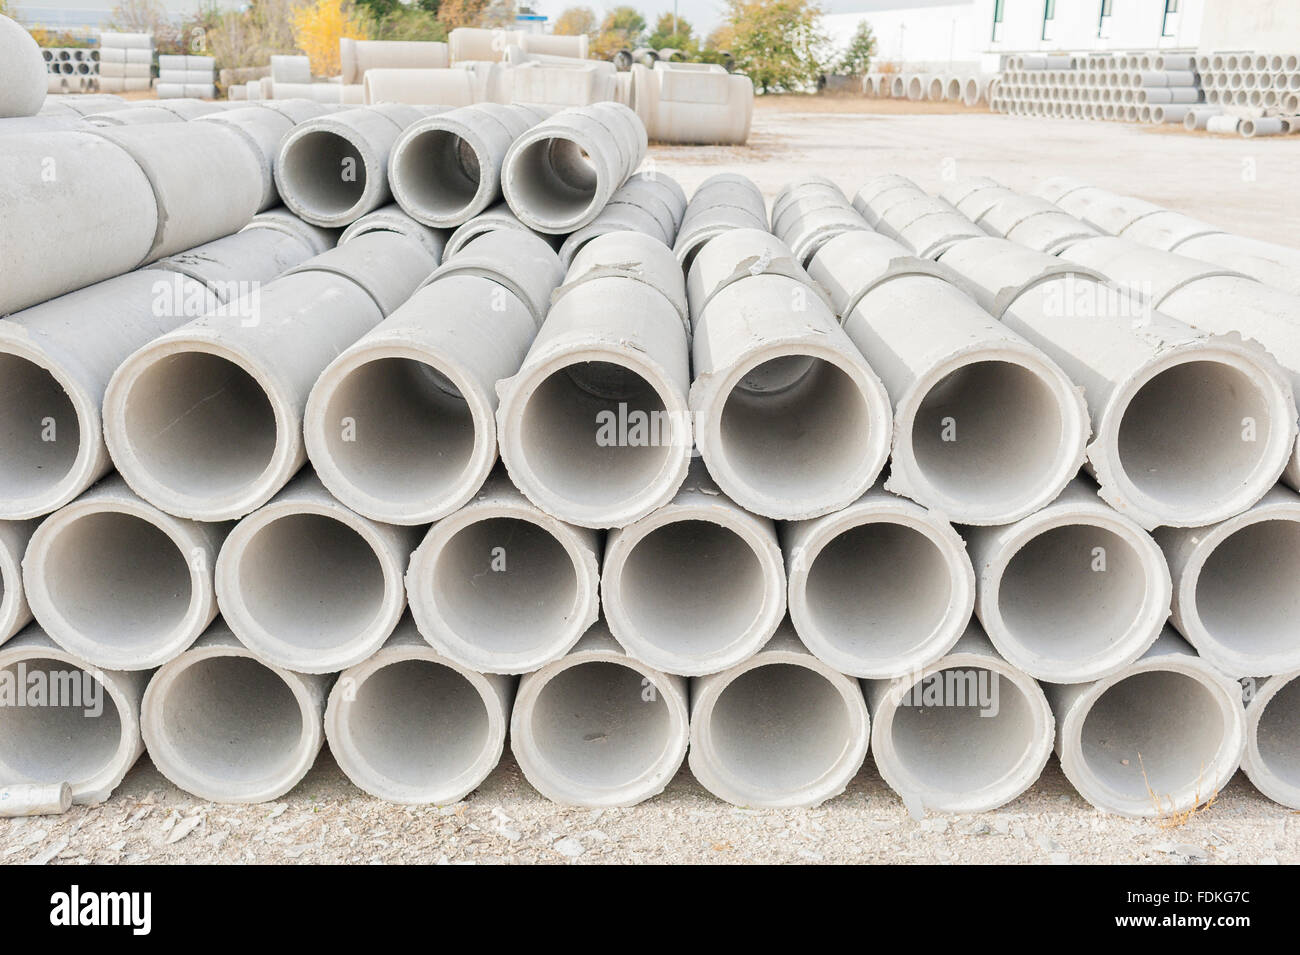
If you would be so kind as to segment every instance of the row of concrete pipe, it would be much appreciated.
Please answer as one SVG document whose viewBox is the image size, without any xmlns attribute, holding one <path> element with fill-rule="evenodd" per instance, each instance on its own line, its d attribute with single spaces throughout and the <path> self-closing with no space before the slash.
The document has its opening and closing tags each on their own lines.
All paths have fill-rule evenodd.
<svg viewBox="0 0 1300 955">
<path fill-rule="evenodd" d="M 792 183 L 770 208 L 744 176 L 713 176 L 690 199 L 662 173 L 636 175 L 645 140 L 615 107 L 538 118 L 503 107 L 489 136 L 460 135 L 445 191 L 459 210 L 437 230 L 397 204 L 396 144 L 430 115 L 381 108 L 313 115 L 283 131 L 272 150 L 239 121 L 147 124 L 6 138 L 17 154 L 39 142 L 61 162 L 130 156 L 152 198 L 147 251 L 61 276 L 62 296 L 38 270 L 8 291 L 21 306 L 0 323 L 0 361 L 18 399 L 7 404 L 0 548 L 0 668 L 90 671 L 108 693 L 104 719 L 85 720 L 75 707 L 5 710 L 0 759 L 4 781 L 72 782 L 77 802 L 104 800 L 144 749 L 179 787 L 219 802 L 276 799 L 300 781 L 325 742 L 362 789 L 397 802 L 453 802 L 476 788 L 510 744 L 528 779 L 548 798 L 575 805 L 630 805 L 660 792 L 684 761 L 712 793 L 743 806 L 814 805 L 843 791 L 871 748 L 883 778 L 912 806 L 955 812 L 995 808 L 1033 784 L 1054 746 L 1078 791 L 1102 809 L 1139 816 L 1181 811 L 1212 796 L 1241 764 L 1270 798 L 1300 807 L 1300 653 L 1293 644 L 1300 545 L 1293 330 L 1300 314 L 1289 249 L 1241 239 L 1073 182 L 1027 198 L 988 180 L 958 182 L 937 199 L 896 175 L 869 181 L 851 201 L 825 179 Z M 220 149 L 209 205 L 200 210 L 168 157 Z M 1136 244 L 1142 221 L 1153 235 L 1177 235 L 1176 252 Z M 407 147 L 450 156 L 451 143 L 410 133 Z M 918 693 L 961 693 L 965 705 L 918 705 Z M 1195 241 L 1236 258 L 1207 267 Z M 1244 708 L 1237 679 L 1266 676 Z M 59 178 L 69 209 L 85 183 Z M 27 215 L 20 178 L 10 222 Z M 357 177 L 331 176 L 351 157 Z"/>
</svg>

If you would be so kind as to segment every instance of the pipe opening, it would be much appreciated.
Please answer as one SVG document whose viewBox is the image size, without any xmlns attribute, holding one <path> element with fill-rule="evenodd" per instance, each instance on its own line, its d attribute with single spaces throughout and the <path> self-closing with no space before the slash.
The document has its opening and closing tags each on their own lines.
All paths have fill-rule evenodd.
<svg viewBox="0 0 1300 955">
<path fill-rule="evenodd" d="M 375 773 L 404 786 L 423 789 L 445 787 L 472 770 L 489 745 L 489 715 L 480 694 L 465 677 L 450 667 L 427 660 L 401 660 L 376 670 L 358 686 L 355 699 L 347 709 L 346 731 L 362 760 Z"/>
<path fill-rule="evenodd" d="M 5 681 L 26 693 L 39 682 L 48 688 L 47 704 L 55 701 L 55 688 L 61 687 L 66 691 L 58 694 L 60 705 L 0 706 L 0 764 L 6 781 L 70 782 L 75 784 L 90 778 L 103 769 L 115 756 L 122 742 L 121 717 L 114 701 L 103 684 L 90 687 L 91 673 L 65 661 L 37 658 L 21 660 L 4 668 Z M 103 709 L 98 716 L 90 716 L 96 709 L 96 701 L 92 694 L 99 694 Z M 19 666 L 27 682 L 21 683 Z"/>
<path fill-rule="evenodd" d="M 725 399 L 720 418 L 720 451 L 741 480 L 763 496 L 809 498 L 840 492 L 847 485 L 858 481 L 866 464 L 866 443 L 872 424 L 871 408 L 859 385 L 842 369 L 828 361 L 810 356 L 786 356 L 755 365 Z"/>
<path fill-rule="evenodd" d="M 125 437 L 141 466 L 152 480 L 178 493 L 201 498 L 215 497 L 239 491 L 260 477 L 271 464 L 279 436 L 276 418 L 267 394 L 253 376 L 231 360 L 198 351 L 172 354 L 150 363 L 131 383 L 122 405 Z"/>
<path fill-rule="evenodd" d="M 1148 595 L 1146 571 L 1139 553 L 1129 541 L 1109 530 L 1089 524 L 1073 524 L 1049 529 L 1027 541 L 1009 560 L 999 581 L 997 609 L 1010 636 L 1031 653 L 1056 660 L 1085 660 L 1102 653 L 1124 639 L 1141 617 Z"/>
<path fill-rule="evenodd" d="M 301 709 L 290 687 L 275 671 L 250 657 L 217 656 L 198 659 L 184 668 L 167 688 L 157 724 L 168 745 L 170 759 L 180 763 L 187 775 L 213 778 L 225 789 L 254 784 L 283 772 L 301 744 L 304 729 Z"/>
<path fill-rule="evenodd" d="M 1027 367 L 1009 361 L 975 361 L 951 372 L 930 388 L 914 415 L 911 436 L 913 454 L 924 478 L 941 494 L 983 508 L 1010 507 L 1035 495 L 1051 484 L 1060 469 L 1064 427 L 1058 397 L 1047 381 Z"/>
<path fill-rule="evenodd" d="M 386 589 L 383 569 L 377 554 L 361 534 L 344 522 L 323 515 L 306 513 L 281 516 L 258 528 L 245 544 L 238 562 L 237 583 L 240 600 L 251 621 L 274 639 L 299 648 L 331 649 L 367 630 L 382 612 Z"/>
<path fill-rule="evenodd" d="M 1268 700 L 1257 724 L 1256 739 L 1260 757 L 1265 767 L 1287 786 L 1300 788 L 1300 678 L 1293 678 Z"/>
<path fill-rule="evenodd" d="M 631 369 L 609 362 L 580 362 L 554 371 L 532 393 L 524 406 L 520 424 L 521 450 L 530 468 L 551 493 L 593 509 L 622 505 L 651 486 L 669 461 L 677 434 L 663 400 L 651 383 Z"/>
<path fill-rule="evenodd" d="M 1196 360 L 1179 363 L 1155 375 L 1138 390 L 1124 410 L 1118 433 L 1118 454 L 1127 479 L 1143 493 L 1167 505 L 1193 507 L 1240 493 L 1241 486 L 1250 482 L 1268 450 L 1271 425 L 1268 401 L 1256 382 L 1242 370 L 1218 361 Z M 1247 439 L 1247 426 L 1254 427 L 1253 439 Z"/>
<path fill-rule="evenodd" d="M 81 440 L 81 428 L 73 402 L 50 372 L 29 360 L 8 354 L 0 354 L 0 496 L 13 499 L 26 499 L 48 491 L 66 476 L 77 459 Z"/>
<path fill-rule="evenodd" d="M 464 641 L 476 647 L 503 653 L 524 653 L 553 644 L 557 635 L 570 628 L 579 596 L 577 572 L 562 543 L 540 525 L 518 518 L 489 518 L 462 527 L 444 543 L 433 567 L 438 609 L 447 626 Z"/>
<path fill-rule="evenodd" d="M 625 665 L 605 661 L 593 661 L 568 666 L 547 682 L 537 695 L 531 714 L 531 728 L 538 755 L 557 777 L 587 789 L 613 789 L 633 783 L 656 768 L 673 745 L 670 715 L 666 701 L 657 693 L 646 699 L 646 680 L 642 673 Z"/>
<path fill-rule="evenodd" d="M 882 660 L 907 654 L 929 639 L 948 617 L 953 588 L 951 570 L 941 551 L 927 535 L 906 525 L 875 521 L 849 529 L 833 538 L 818 553 L 808 571 L 805 587 L 806 610 L 817 633 L 837 650 L 859 659 Z"/>
<path fill-rule="evenodd" d="M 955 667 L 939 670 L 916 683 L 893 713 L 891 735 L 895 758 L 913 780 L 925 789 L 962 796 L 998 785 L 1022 765 L 1038 742 L 1033 708 L 1024 691 L 1012 680 L 984 667 Z"/>
<path fill-rule="evenodd" d="M 171 635 L 186 619 L 192 599 L 192 583 L 187 556 L 161 528 L 137 516 L 116 511 L 88 514 L 64 525 L 50 541 L 41 566 L 43 582 L 58 616 L 83 639 L 114 648 L 146 648 Z"/>
<path fill-rule="evenodd" d="M 315 130 L 299 136 L 284 151 L 279 160 L 282 178 L 289 187 L 286 191 L 311 215 L 326 217 L 341 216 L 351 211 L 363 197 L 367 183 L 367 167 L 359 149 L 343 135 L 325 130 Z"/>
<path fill-rule="evenodd" d="M 763 604 L 765 586 L 763 568 L 752 547 L 737 532 L 708 520 L 682 520 L 657 527 L 637 542 L 627 556 L 619 582 L 623 608 L 637 634 L 647 642 L 675 654 L 702 656 L 723 650 L 744 636 L 756 621 Z"/>
<path fill-rule="evenodd" d="M 1246 525 L 1225 538 L 1207 558 L 1198 575 L 1195 590 L 1196 611 L 1203 626 L 1216 641 L 1241 652 L 1255 654 L 1292 653 L 1297 644 L 1297 625 L 1300 615 L 1300 521 L 1272 519 Z"/>
<path fill-rule="evenodd" d="M 510 183 L 515 207 L 524 208 L 539 222 L 551 226 L 570 224 L 579 220 L 589 211 L 596 199 L 599 174 L 589 155 L 574 141 L 559 137 L 538 139 L 521 148 L 513 159 Z"/>
<path fill-rule="evenodd" d="M 736 677 L 720 693 L 713 706 L 710 723 L 710 739 L 721 767 L 747 789 L 765 792 L 778 791 L 787 792 L 815 783 L 828 774 L 852 747 L 850 711 L 838 689 L 820 673 L 801 665 L 780 663 L 755 666 Z"/>
<path fill-rule="evenodd" d="M 325 406 L 323 434 L 330 461 L 346 481 L 362 493 L 393 506 L 424 504 L 454 489 L 470 465 L 476 442 L 475 419 L 466 401 L 450 380 L 431 364 L 411 359 L 393 357 L 370 360 L 348 371 L 331 391 Z"/>
<path fill-rule="evenodd" d="M 1127 800 L 1154 801 L 1199 785 L 1201 799 L 1209 798 L 1217 771 L 1214 762 L 1225 738 L 1225 725 L 1217 698 L 1204 683 L 1183 673 L 1165 670 L 1139 672 L 1112 685 L 1093 703 L 1082 725 L 1080 742 L 1083 758 L 1090 772 L 1105 786 Z"/>
<path fill-rule="evenodd" d="M 470 142 L 448 130 L 430 129 L 411 137 L 398 158 L 395 171 L 405 199 L 426 216 L 449 220 L 465 213 L 476 197 L 481 185 L 481 173 L 478 157 Z"/>
</svg>

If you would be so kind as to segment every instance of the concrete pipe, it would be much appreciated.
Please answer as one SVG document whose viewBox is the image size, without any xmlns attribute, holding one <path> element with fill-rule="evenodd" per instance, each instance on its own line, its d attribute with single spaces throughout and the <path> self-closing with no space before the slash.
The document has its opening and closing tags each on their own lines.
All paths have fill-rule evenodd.
<svg viewBox="0 0 1300 955">
<path fill-rule="evenodd" d="M 1282 135 L 1287 131 L 1282 119 L 1278 117 L 1260 117 L 1258 118 L 1246 118 L 1242 120 L 1238 130 L 1244 138 L 1252 138 L 1263 136 Z"/>
<path fill-rule="evenodd" d="M 686 289 L 690 315 L 699 316 L 718 292 L 736 282 L 761 274 L 783 275 L 804 285 L 840 314 L 834 296 L 827 293 L 827 288 L 812 279 L 808 271 L 794 259 L 788 246 L 775 236 L 761 229 L 737 228 L 717 236 L 695 258 L 688 273 Z M 847 235 L 862 236 L 887 241 L 871 232 L 854 232 Z"/>
<path fill-rule="evenodd" d="M 520 221 L 503 201 L 484 211 L 456 229 L 448 238 L 444 252 L 444 259 L 449 259 L 460 252 L 469 243 L 492 231 L 512 230 L 524 232 L 537 236 L 551 244 L 554 249 L 561 237 L 541 234 L 534 231 Z"/>
<path fill-rule="evenodd" d="M 427 284 L 394 313 L 342 353 L 320 375 L 307 402 L 304 421 L 306 450 L 322 482 L 341 502 L 369 519 L 396 524 L 425 524 L 441 519 L 466 503 L 479 491 L 497 460 L 495 383 L 516 373 L 536 333 L 537 323 L 525 304 L 505 286 L 480 275 L 452 274 Z"/>
<path fill-rule="evenodd" d="M 106 382 L 124 359 L 151 340 L 182 325 L 218 304 L 218 299 L 198 283 L 174 273 L 146 269 L 119 276 L 13 314 L 0 323 L 0 369 L 14 396 L 0 407 L 0 519 L 27 519 L 49 513 L 68 503 L 112 468 L 104 438 L 101 414 Z"/>
<path fill-rule="evenodd" d="M 281 206 L 255 215 L 242 232 L 262 228 L 274 230 L 296 237 L 310 246 L 315 254 L 320 254 L 335 247 L 340 237 L 340 230 L 324 229 L 307 223 Z"/>
<path fill-rule="evenodd" d="M 1119 286 L 1105 284 L 1097 269 L 1045 255 L 990 237 L 961 243 L 942 258 L 974 286 L 982 306 L 1054 360 L 1074 382 L 1083 382 L 1095 437 L 1087 452 L 1104 500 L 1148 529 L 1159 525 L 1197 526 L 1225 519 L 1251 506 L 1276 482 L 1293 450 L 1295 414 L 1288 381 L 1262 348 L 1235 337 L 1205 334 L 1160 313 Z M 1070 254 L 1089 243 L 1114 240 L 1093 239 L 1072 247 Z"/>
<path fill-rule="evenodd" d="M 0 260 L 5 262 L 7 279 L 0 291 L 0 314 L 15 312 L 131 270 L 145 260 L 152 248 L 160 217 L 149 179 L 139 164 L 125 150 L 91 132 L 57 131 L 6 136 L 0 162 L 0 178 L 8 184 L 0 199 Z M 114 223 L 114 240 L 106 244 L 98 232 L 80 227 L 86 209 L 94 209 L 102 221 Z"/>
<path fill-rule="evenodd" d="M 894 407 L 894 444 L 891 473 L 885 488 L 939 511 L 958 524 L 1003 525 L 1022 519 L 1053 501 L 1082 468 L 1091 427 L 1083 394 L 1052 359 L 981 308 L 957 287 L 930 275 L 904 275 L 877 286 L 860 299 L 843 324 L 846 333 L 882 380 Z M 925 336 L 916 335 L 917 311 L 927 316 Z"/>
<path fill-rule="evenodd" d="M 632 806 L 659 794 L 676 775 L 686 755 L 689 736 L 688 683 L 683 677 L 669 675 L 627 654 L 602 623 L 596 623 L 567 655 L 521 678 L 511 720 L 511 748 L 528 782 L 545 797 L 562 805 L 592 807 Z"/>
<path fill-rule="evenodd" d="M 758 652 L 776 631 L 786 612 L 786 577 L 774 523 L 747 513 L 722 493 L 698 461 L 672 501 L 644 518 L 608 534 L 602 572 L 602 603 L 609 628 L 620 644 L 639 660 L 668 673 L 696 677 L 730 668 Z"/>
<path fill-rule="evenodd" d="M 463 246 L 452 255 L 422 283 L 421 289 L 451 276 L 466 275 L 486 278 L 507 290 L 527 308 L 536 327 L 541 327 L 552 304 L 552 295 L 564 279 L 565 271 L 554 251 L 542 236 L 525 229 L 502 229 L 485 233 L 468 246 Z M 491 311 L 502 312 L 505 301 L 494 288 L 492 301 L 487 304 Z"/>
<path fill-rule="evenodd" d="M 277 799 L 293 789 L 312 766 L 324 740 L 322 720 L 332 675 L 299 673 L 266 664 L 246 648 L 221 621 L 216 622 L 187 652 L 156 670 L 144 694 L 141 715 L 144 740 L 154 765 L 173 784 L 198 798 L 220 803 L 256 803 Z"/>
<path fill-rule="evenodd" d="M 1158 637 L 1169 615 L 1172 587 L 1170 572 L 1160 548 L 1142 528 L 1098 499 L 1096 484 L 1083 476 L 1072 483 L 1055 501 L 1028 517 L 1006 527 L 968 528 L 966 537 L 980 586 L 976 611 L 987 635 L 1005 660 L 1037 679 L 1055 683 L 1081 683 L 1112 675 L 1137 660 Z"/>
<path fill-rule="evenodd" d="M 902 679 L 871 681 L 863 685 L 873 724 L 871 742 L 876 765 L 884 781 L 900 796 L 906 806 L 951 813 L 991 811 L 1018 797 L 1038 779 L 1052 750 L 1054 730 L 1051 710 L 1039 684 L 1006 662 L 996 651 L 977 622 L 973 621 L 948 654 Z"/>
<path fill-rule="evenodd" d="M 96 666 L 116 670 L 149 670 L 170 660 L 189 647 L 212 621 L 218 611 L 212 579 L 217 553 L 230 527 L 226 524 L 206 524 L 170 517 L 134 495 L 119 476 L 113 474 L 46 519 L 32 537 L 23 565 L 24 586 L 31 609 L 46 634 L 67 651 Z"/>
<path fill-rule="evenodd" d="M 687 402 L 689 383 L 688 332 L 670 298 L 643 282 L 620 275 L 591 278 L 572 287 L 553 306 L 518 374 L 497 384 L 500 401 L 497 416 L 501 456 L 513 480 L 537 506 L 563 520 L 586 527 L 614 527 L 629 524 L 670 501 L 685 478 L 692 447 L 690 415 Z"/>
<path fill-rule="evenodd" d="M 799 282 L 786 276 L 759 274 L 731 284 L 717 293 L 695 321 L 693 354 L 696 379 L 690 392 L 690 406 L 697 419 L 697 444 L 711 475 L 732 499 L 752 512 L 780 520 L 808 519 L 845 507 L 872 486 L 887 460 L 891 442 L 892 412 L 886 390 L 821 298 Z M 775 458 L 786 462 L 780 469 L 770 467 Z"/>
<path fill-rule="evenodd" d="M 29 541 L 39 522 L 35 520 L 23 521 L 0 521 L 0 646 L 26 626 L 33 618 L 23 587 L 21 563 Z"/>
<path fill-rule="evenodd" d="M 388 178 L 389 154 L 401 131 L 425 114 L 412 106 L 391 103 L 378 106 L 349 109 L 312 118 L 295 126 L 282 140 L 275 168 L 275 180 L 284 205 L 307 222 L 326 227 L 341 227 L 392 201 Z"/>
<path fill-rule="evenodd" d="M 483 99 L 475 72 L 462 68 L 441 68 L 437 69 L 373 69 L 367 72 L 361 82 L 362 101 L 366 106 L 404 104 L 415 106 L 438 106 L 442 108 L 460 108 L 472 105 Z"/>
<path fill-rule="evenodd" d="M 47 91 L 46 66 L 40 48 L 30 33 L 9 17 L 0 16 L 0 118 L 32 116 L 37 114 L 44 104 Z"/>
<path fill-rule="evenodd" d="M 501 760 L 516 685 L 512 678 L 478 673 L 437 654 L 423 641 L 410 619 L 405 617 L 387 643 L 368 659 L 342 672 L 331 690 L 324 716 L 324 730 L 331 752 L 345 774 L 358 788 L 384 801 L 413 805 L 449 805 L 461 800 L 480 785 Z"/>
<path fill-rule="evenodd" d="M 755 808 L 811 808 L 843 792 L 862 766 L 869 745 L 870 721 L 859 681 L 838 672 L 809 653 L 787 622 L 760 652 L 725 672 L 692 679 L 689 766 L 697 781 L 719 798 L 736 805 Z"/>
<path fill-rule="evenodd" d="M 500 169 L 512 142 L 541 118 L 537 112 L 526 107 L 482 103 L 426 117 L 409 125 L 396 139 L 389 157 L 389 179 L 394 197 L 406 212 L 425 225 L 446 228 L 459 226 L 501 199 Z"/>
<path fill-rule="evenodd" d="M 19 704 L 0 707 L 0 780 L 4 783 L 69 784 L 74 804 L 97 805 L 107 800 L 142 753 L 140 709 L 148 673 L 89 669 L 81 659 L 57 646 L 34 622 L 0 648 L 0 670 L 9 684 L 22 688 Z M 27 694 L 35 684 L 49 686 L 51 695 L 34 699 Z"/>
<path fill-rule="evenodd" d="M 1241 763 L 1246 734 L 1240 687 L 1202 659 L 1168 627 L 1143 657 L 1118 673 L 1092 683 L 1044 686 L 1057 722 L 1056 750 L 1066 777 L 1084 799 L 1101 810 L 1139 818 L 1160 818 L 1189 811 L 1213 798 L 1227 783 Z"/>
<path fill-rule="evenodd" d="M 225 622 L 243 644 L 265 661 L 301 673 L 332 673 L 359 663 L 377 650 L 392 633 L 406 605 L 403 581 L 407 560 L 419 537 L 418 529 L 385 524 L 366 519 L 335 501 L 311 469 L 305 469 L 267 504 L 239 522 L 226 538 L 215 566 L 216 595 Z"/>
<path fill-rule="evenodd" d="M 967 107 L 975 107 L 988 100 L 992 81 L 988 77 L 981 76 L 967 78 L 963 84 L 960 98 Z"/>
<path fill-rule="evenodd" d="M 441 262 L 448 233 L 444 230 L 433 229 L 417 221 L 402 210 L 397 204 L 393 203 L 365 215 L 355 221 L 345 229 L 339 237 L 339 244 L 344 244 L 358 237 L 372 233 L 394 233 L 416 241 L 425 249 L 435 265 Z"/>
<path fill-rule="evenodd" d="M 247 107 L 242 109 L 218 111 L 199 118 L 205 122 L 212 122 L 231 128 L 244 137 L 259 159 L 261 171 L 262 196 L 258 211 L 264 211 L 279 204 L 280 200 L 274 177 L 274 168 L 281 140 L 295 125 L 282 114 L 258 107 Z"/>
<path fill-rule="evenodd" d="M 615 231 L 591 239 L 576 253 L 567 271 L 564 283 L 551 294 L 552 306 L 572 291 L 587 282 L 608 277 L 624 278 L 643 284 L 659 293 L 676 311 L 685 330 L 690 331 L 690 313 L 684 280 L 676 259 L 666 245 L 651 236 L 633 231 Z"/>
<path fill-rule="evenodd" d="M 520 221 L 539 232 L 554 234 L 571 232 L 591 222 L 642 161 L 646 148 L 646 131 L 634 112 L 618 103 L 598 103 L 591 106 L 571 108 L 558 113 L 519 136 L 508 150 L 501 172 L 502 186 L 506 201 Z"/>
<path fill-rule="evenodd" d="M 434 525 L 412 555 L 406 581 L 412 614 L 424 638 L 440 654 L 472 670 L 491 673 L 519 673 L 535 670 L 564 656 L 597 619 L 600 536 L 593 531 L 568 525 L 535 508 L 500 471 L 491 477 L 474 500 Z"/>
<path fill-rule="evenodd" d="M 1229 115 L 1216 115 L 1208 118 L 1205 127 L 1206 131 L 1217 134 L 1237 134 L 1241 117 Z"/>
<path fill-rule="evenodd" d="M 1192 529 L 1161 528 L 1155 535 L 1167 555 L 1174 582 L 1173 623 L 1204 659 L 1227 675 L 1240 678 L 1300 669 L 1300 650 L 1295 641 L 1295 622 L 1300 611 L 1300 598 L 1294 585 L 1300 568 L 1300 495 L 1279 485 L 1249 510 L 1216 525 Z"/>
<path fill-rule="evenodd" d="M 1241 765 L 1251 782 L 1268 798 L 1291 809 L 1300 809 L 1300 748 L 1296 745 L 1300 737 L 1300 671 L 1291 671 L 1262 680 L 1246 700 L 1246 744 Z"/>
<path fill-rule="evenodd" d="M 961 537 L 943 516 L 876 487 L 845 509 L 810 521 L 787 523 L 780 528 L 789 581 L 789 606 L 792 623 L 804 644 L 819 658 L 838 671 L 861 678 L 882 679 L 901 677 L 933 663 L 950 650 L 968 626 L 975 601 L 975 577 Z"/>
<path fill-rule="evenodd" d="M 1288 246 L 1206 228 L 1173 246 L 1179 255 L 1194 258 L 1245 274 L 1258 281 L 1293 297 L 1300 297 L 1300 251 Z M 1245 287 L 1238 283 L 1239 290 Z M 1269 344 L 1270 350 L 1276 346 Z"/>
<path fill-rule="evenodd" d="M 703 186 L 698 189 L 687 209 L 673 246 L 674 253 L 682 264 L 684 271 L 688 272 L 700 250 L 715 237 L 736 229 L 756 229 L 767 232 L 767 216 L 761 193 L 753 183 L 746 180 L 744 184 L 736 182 L 723 182 L 708 190 L 707 196 L 702 197 Z"/>
<path fill-rule="evenodd" d="M 271 79 L 277 83 L 300 84 L 312 84 L 311 66 L 309 57 L 302 55 L 272 55 L 269 60 Z"/>
<path fill-rule="evenodd" d="M 632 51 L 625 49 L 621 49 L 610 55 L 610 62 L 614 64 L 616 70 L 620 72 L 629 72 L 635 62 Z"/>
<path fill-rule="evenodd" d="M 142 106 L 135 108 L 111 111 L 104 113 L 90 113 L 85 118 L 85 122 L 95 126 L 103 127 L 158 124 L 179 124 L 185 122 L 182 117 L 158 106 Z"/>
<path fill-rule="evenodd" d="M 377 69 L 424 69 L 445 68 L 450 65 L 449 46 L 446 42 L 419 41 L 383 41 L 340 38 L 341 80 L 343 84 L 359 84 L 369 71 Z"/>
<path fill-rule="evenodd" d="M 671 249 L 684 218 L 687 201 L 684 192 L 676 181 L 661 172 L 636 173 L 612 196 L 610 201 L 592 223 L 568 235 L 560 249 L 561 260 L 567 268 L 584 245 L 595 237 L 614 231 L 639 231 L 658 239 Z"/>
<path fill-rule="evenodd" d="M 260 286 L 299 266 L 317 254 L 316 247 L 307 234 L 263 228 L 246 228 L 241 231 L 195 248 L 156 261 L 148 268 L 164 272 L 158 278 L 176 285 L 174 275 L 179 274 L 200 283 L 210 291 L 220 304 L 229 303 L 256 292 Z"/>
</svg>

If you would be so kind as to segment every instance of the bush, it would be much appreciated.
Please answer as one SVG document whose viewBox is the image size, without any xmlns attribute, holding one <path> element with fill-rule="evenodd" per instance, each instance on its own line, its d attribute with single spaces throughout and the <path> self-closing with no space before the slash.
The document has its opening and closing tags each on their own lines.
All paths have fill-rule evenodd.
<svg viewBox="0 0 1300 955">
<path fill-rule="evenodd" d="M 814 87 L 823 69 L 820 54 L 828 41 L 821 29 L 822 9 L 810 0 L 728 0 L 728 25 L 730 29 L 730 51 L 734 57 L 737 70 L 748 75 L 761 92 L 806 90 Z"/>
</svg>

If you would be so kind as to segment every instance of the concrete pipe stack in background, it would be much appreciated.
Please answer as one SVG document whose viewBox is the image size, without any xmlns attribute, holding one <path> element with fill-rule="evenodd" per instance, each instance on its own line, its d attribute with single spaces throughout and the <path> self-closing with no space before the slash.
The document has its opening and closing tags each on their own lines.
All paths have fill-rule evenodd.
<svg viewBox="0 0 1300 955">
<path fill-rule="evenodd" d="M 102 31 L 100 36 L 99 61 L 99 90 L 106 93 L 139 92 L 151 89 L 153 82 L 153 35 L 148 33 L 129 33 Z"/>
<path fill-rule="evenodd" d="M 159 99 L 184 98 L 213 99 L 216 95 L 215 82 L 215 57 L 200 55 L 160 55 L 158 59 L 159 73 L 156 89 Z"/>
</svg>

